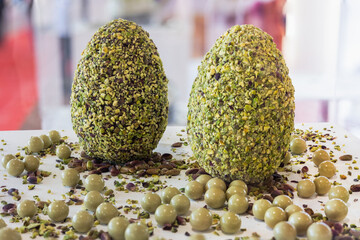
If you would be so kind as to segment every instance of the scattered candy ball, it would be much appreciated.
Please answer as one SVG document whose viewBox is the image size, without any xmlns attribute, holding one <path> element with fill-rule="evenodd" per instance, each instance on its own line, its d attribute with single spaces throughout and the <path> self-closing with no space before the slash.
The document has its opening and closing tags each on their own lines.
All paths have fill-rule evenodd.
<svg viewBox="0 0 360 240">
<path fill-rule="evenodd" d="M 320 175 L 329 178 L 333 177 L 336 173 L 336 168 L 334 164 L 330 161 L 323 161 L 319 166 L 318 170 Z"/>
<path fill-rule="evenodd" d="M 96 174 L 92 174 L 88 176 L 87 176 L 85 180 L 84 185 L 87 191 L 96 191 L 100 192 L 104 189 L 105 185 L 105 183 L 101 175 Z"/>
<path fill-rule="evenodd" d="M 333 238 L 333 236 L 331 228 L 326 224 L 322 222 L 315 222 L 317 223 L 312 223 L 307 230 L 307 236 L 308 240 L 332 240 Z"/>
<path fill-rule="evenodd" d="M 339 199 L 331 199 L 325 203 L 325 214 L 327 218 L 331 221 L 342 221 L 346 217 L 348 212 L 348 208 L 346 204 L 343 200 Z"/>
<path fill-rule="evenodd" d="M 299 181 L 297 185 L 297 190 L 299 197 L 306 198 L 310 198 L 315 193 L 316 189 L 314 182 L 308 179 L 304 179 L 304 180 Z"/>
<path fill-rule="evenodd" d="M 181 192 L 175 187 L 170 186 L 168 187 L 163 190 L 162 191 L 160 195 L 161 199 L 163 204 L 169 204 L 172 198 L 173 197 L 178 194 L 181 194 Z"/>
<path fill-rule="evenodd" d="M 318 166 L 323 162 L 329 160 L 330 160 L 330 156 L 329 155 L 326 151 L 322 149 L 319 149 L 315 151 L 312 157 L 312 160 L 316 166 Z"/>
<path fill-rule="evenodd" d="M 26 155 L 24 159 L 25 169 L 28 172 L 33 172 L 37 170 L 38 170 L 40 163 L 40 161 L 38 157 L 33 155 Z"/>
<path fill-rule="evenodd" d="M 291 153 L 295 155 L 299 155 L 305 152 L 306 150 L 306 143 L 303 139 L 299 138 L 294 138 L 290 143 L 290 149 Z"/>
<path fill-rule="evenodd" d="M 7 172 L 12 176 L 16 177 L 20 176 L 23 172 L 25 168 L 25 166 L 24 162 L 18 159 L 14 158 L 15 159 L 12 159 L 7 163 L 6 168 Z"/>
<path fill-rule="evenodd" d="M 208 209 L 203 208 L 199 208 L 192 212 L 190 216 L 190 223 L 192 227 L 193 230 L 198 231 L 205 231 L 209 229 L 212 223 L 212 215 Z"/>
<path fill-rule="evenodd" d="M 129 224 L 130 224 L 128 220 L 124 217 L 113 217 L 108 224 L 108 231 L 110 235 L 113 240 L 125 240 L 125 231 Z"/>
<path fill-rule="evenodd" d="M 185 187 L 185 192 L 186 196 L 190 198 L 190 199 L 197 200 L 201 198 L 204 192 L 204 185 L 198 181 L 192 181 L 188 183 L 187 183 Z M 210 176 L 208 175 L 200 175 L 203 176 Z"/>
<path fill-rule="evenodd" d="M 102 202 L 96 209 L 96 210 L 95 214 L 97 219 L 99 220 L 101 224 L 108 224 L 112 218 L 116 217 L 120 214 L 119 213 L 117 209 L 112 203 L 108 202 Z"/>
<path fill-rule="evenodd" d="M 61 222 L 65 220 L 69 213 L 69 208 L 64 201 L 60 200 L 55 200 L 49 205 L 48 210 L 48 215 L 52 221 L 57 222 Z"/>
<path fill-rule="evenodd" d="M 104 199 L 101 194 L 97 191 L 91 191 L 87 193 L 84 199 L 84 204 L 85 208 L 93 212 L 95 212 L 97 207 L 102 203 L 104 202 Z"/>
<path fill-rule="evenodd" d="M 23 217 L 28 217 L 32 218 L 37 212 L 37 208 L 34 201 L 32 200 L 24 200 L 20 202 L 20 203 L 17 207 L 17 212 L 20 217 L 25 218 Z"/>
<path fill-rule="evenodd" d="M 80 210 L 73 216 L 72 221 L 72 225 L 77 232 L 82 233 L 87 233 L 92 227 L 94 222 L 94 218 L 91 214 L 84 210 Z"/>
<path fill-rule="evenodd" d="M 231 212 L 226 212 L 221 216 L 220 221 L 220 226 L 222 231 L 227 234 L 233 234 L 237 233 L 240 229 L 241 224 L 241 220 L 235 213 Z"/>
<path fill-rule="evenodd" d="M 8 162 L 12 159 L 17 158 L 12 154 L 6 154 L 2 159 L 2 165 L 6 170 L 6 166 Z"/>
<path fill-rule="evenodd" d="M 38 153 L 44 149 L 44 144 L 43 140 L 39 137 L 35 136 L 32 136 L 29 141 L 28 144 L 28 149 L 29 151 L 34 153 Z"/>
<path fill-rule="evenodd" d="M 60 142 L 61 138 L 60 134 L 59 132 L 55 130 L 51 130 L 50 132 L 49 130 L 49 137 L 52 143 L 57 144 Z"/>
<path fill-rule="evenodd" d="M 150 213 L 154 213 L 156 211 L 157 207 L 161 205 L 161 199 L 159 195 L 156 193 L 151 192 L 147 193 L 141 198 L 140 203 L 143 209 L 148 212 Z"/>
<path fill-rule="evenodd" d="M 63 170 L 61 174 L 62 182 L 62 183 L 64 186 L 75 187 L 78 183 L 80 179 L 80 176 L 77 170 L 73 168 L 68 168 L 64 170 Z"/>
<path fill-rule="evenodd" d="M 259 199 L 254 202 L 252 210 L 255 218 L 260 220 L 264 220 L 265 211 L 271 207 L 272 207 L 272 203 L 268 200 L 264 199 Z"/>
<path fill-rule="evenodd" d="M 348 202 L 349 198 L 349 192 L 344 186 L 338 185 L 339 186 L 334 186 L 329 190 L 328 195 L 329 199 L 333 199 L 335 198 L 343 200 L 346 204 Z"/>
<path fill-rule="evenodd" d="M 174 206 L 169 204 L 163 204 L 158 207 L 155 212 L 155 219 L 157 223 L 161 226 L 163 226 L 166 224 L 171 224 L 175 221 L 177 214 L 176 210 Z"/>
<path fill-rule="evenodd" d="M 286 213 L 285 212 L 282 208 L 278 207 L 271 207 L 265 211 L 264 220 L 266 224 L 266 225 L 272 228 L 278 223 L 282 221 L 286 221 L 287 219 Z"/>
<path fill-rule="evenodd" d="M 297 235 L 300 236 L 305 235 L 308 228 L 311 224 L 312 223 L 312 219 L 309 214 L 303 211 L 292 213 L 288 219 L 288 222 L 292 224 L 296 229 Z"/>
<path fill-rule="evenodd" d="M 226 196 L 224 192 L 221 188 L 215 187 L 211 187 L 205 192 L 204 199 L 206 204 L 211 208 L 216 209 L 220 208 L 224 206 L 226 200 Z"/>
<path fill-rule="evenodd" d="M 58 158 L 63 159 L 68 159 L 71 155 L 71 151 L 70 147 L 64 144 L 63 144 L 56 146 L 56 154 Z"/>
<path fill-rule="evenodd" d="M 182 194 L 177 194 L 179 195 L 175 195 L 171 200 L 170 203 L 175 209 L 177 213 L 177 215 L 186 215 L 186 214 L 189 210 L 190 206 L 190 202 L 189 198 Z"/>
<path fill-rule="evenodd" d="M 329 191 L 331 187 L 331 183 L 327 177 L 323 176 L 318 176 L 320 177 L 316 177 L 314 181 L 316 190 L 316 193 L 319 195 L 324 195 L 329 192 Z"/>
<path fill-rule="evenodd" d="M 149 239 L 149 232 L 147 228 L 148 227 L 143 224 L 139 223 L 132 223 L 128 225 L 125 231 L 125 239 L 128 240 L 145 240 Z"/>
<path fill-rule="evenodd" d="M 295 240 L 296 238 L 296 230 L 294 226 L 290 223 L 285 221 L 283 221 L 276 224 L 273 229 L 273 234 L 276 240 Z"/>
</svg>

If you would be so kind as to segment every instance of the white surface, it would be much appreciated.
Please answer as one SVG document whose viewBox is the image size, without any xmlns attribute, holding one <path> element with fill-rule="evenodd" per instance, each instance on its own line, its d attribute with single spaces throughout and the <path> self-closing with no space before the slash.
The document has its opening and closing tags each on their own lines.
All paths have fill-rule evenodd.
<svg viewBox="0 0 360 240">
<path fill-rule="evenodd" d="M 53 172 L 50 177 L 44 178 L 43 182 L 35 187 L 35 190 L 27 191 L 27 185 L 22 185 L 22 179 L 8 176 L 5 170 L 0 166 L 0 186 L 13 187 L 18 188 L 23 199 L 32 199 L 32 195 L 39 195 L 42 200 L 47 200 L 62 199 L 61 195 L 68 192 L 69 188 L 62 186 L 60 176 L 60 170 L 55 167 L 55 161 L 56 157 L 49 156 L 41 160 L 43 163 L 40 167 L 40 169 Z M 297 125 L 297 128 L 307 129 L 311 126 L 321 131 L 337 137 L 334 145 L 331 140 L 321 144 L 328 146 L 334 153 L 336 159 L 345 153 L 352 154 L 357 161 L 360 154 L 360 141 L 352 136 L 344 137 L 347 133 L 338 127 L 330 128 L 331 124 L 325 123 L 317 123 L 313 124 Z M 241 228 L 245 228 L 248 230 L 234 235 L 225 235 L 218 231 L 221 236 L 216 236 L 211 229 L 205 233 L 207 239 L 232 239 L 239 237 L 251 236 L 254 231 L 261 235 L 263 239 L 269 239 L 272 235 L 272 230 L 266 226 L 264 222 L 255 220 L 252 216 L 246 215 L 241 215 L 242 224 Z M 27 142 L 30 136 L 38 136 L 49 131 L 43 130 L 38 131 L 16 131 L 0 132 L 0 140 L 4 139 L 6 143 L 0 142 L 0 148 L 4 148 L 0 154 L 3 155 L 10 153 L 14 154 L 20 151 L 23 156 L 24 152 L 20 150 Z M 175 154 L 171 152 L 171 144 L 185 137 L 185 133 L 180 131 L 183 127 L 168 127 L 156 151 L 163 153 L 168 152 L 173 154 L 176 159 L 188 159 L 191 154 L 190 148 L 184 146 L 178 149 Z M 349 165 L 353 167 L 357 165 L 350 162 L 337 161 L 336 165 L 339 172 L 331 180 L 331 182 L 336 181 L 341 183 L 348 188 L 356 182 L 352 180 L 360 174 L 359 170 L 351 170 L 353 176 L 348 176 L 347 180 L 340 180 L 339 174 L 347 174 Z M 156 235 L 167 239 L 188 239 L 184 235 L 186 231 L 193 235 L 189 222 L 186 226 L 180 226 L 177 233 L 173 233 L 169 231 L 164 231 L 159 227 L 155 229 L 153 239 Z M 301 199 L 295 196 L 294 203 L 301 205 L 306 204 L 316 212 L 324 214 L 323 207 L 320 202 L 327 202 L 327 196 L 318 197 L 315 195 L 310 199 Z M 349 223 L 360 224 L 358 213 L 360 209 L 359 205 L 354 203 L 354 199 L 359 198 L 360 193 L 353 193 L 348 203 L 349 213 L 344 222 Z M 125 203 L 127 199 L 133 199 L 140 200 L 143 193 L 127 193 L 115 191 L 116 197 L 116 206 L 129 205 Z M 174 177 L 170 179 L 163 177 L 160 179 L 166 181 L 166 185 L 172 185 L 179 188 L 184 187 L 187 182 L 187 178 L 182 170 L 181 176 Z M 299 165 L 293 165 L 291 168 L 295 171 L 302 168 L 305 165 L 309 167 L 310 179 L 314 179 L 317 170 L 312 162 L 306 162 L 305 164 Z M 191 206 L 190 211 L 194 210 L 205 205 L 204 201 L 191 201 Z M 72 131 L 61 131 L 61 136 L 70 136 L 68 141 L 76 141 L 76 137 Z M 10 203 L 15 201 L 6 193 L 0 192 L 0 201 L 4 200 Z M 106 182 L 107 187 L 114 189 L 113 182 L 119 179 L 110 177 Z M 69 216 L 72 217 L 81 206 L 71 205 Z M 290 180 L 294 179 L 298 180 L 302 177 L 298 174 L 286 173 Z M 13 223 L 9 224 L 9 216 L 3 219 L 12 227 L 20 226 L 21 223 Z M 306 156 L 312 154 L 308 152 L 304 155 L 296 158 L 306 160 Z M 342 152 L 333 149 L 336 144 L 341 146 Z M 210 210 L 221 215 L 223 211 L 219 210 Z M 129 213 L 125 214 L 128 218 L 137 217 Z M 76 193 L 82 200 L 83 198 L 79 189 Z M 95 228 L 106 230 L 106 226 L 99 226 Z M 157 225 L 152 214 L 151 219 L 154 225 Z M 24 239 L 30 239 L 29 235 L 22 235 Z M 72 156 L 77 156 L 78 152 L 73 152 Z M 322 130 L 325 126 L 330 132 Z M 46 215 L 41 218 L 48 219 Z M 183 136 L 177 136 L 178 132 Z M 311 141 L 306 144 L 314 144 Z M 119 213 L 124 214 L 123 209 Z M 132 181 L 130 177 L 127 181 Z M 291 185 L 296 186 L 292 182 Z M 51 193 L 47 192 L 51 189 Z"/>
</svg>

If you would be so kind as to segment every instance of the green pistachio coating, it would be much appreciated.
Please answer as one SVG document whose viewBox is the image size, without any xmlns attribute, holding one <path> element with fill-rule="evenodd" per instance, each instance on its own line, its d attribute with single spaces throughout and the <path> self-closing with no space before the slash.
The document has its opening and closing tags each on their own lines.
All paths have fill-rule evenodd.
<svg viewBox="0 0 360 240">
<path fill-rule="evenodd" d="M 192 150 L 199 164 L 210 174 L 228 181 L 240 179 L 248 183 L 258 183 L 263 181 L 273 174 L 284 158 L 289 147 L 291 133 L 294 126 L 294 90 L 284 59 L 270 35 L 251 25 L 237 26 L 231 28 L 217 40 L 212 48 L 206 55 L 198 69 L 198 73 L 191 90 L 188 108 L 188 115 L 187 130 Z"/>
<path fill-rule="evenodd" d="M 135 23 L 121 19 L 116 19 L 101 27 L 94 35 L 83 52 L 76 71 L 72 88 L 71 103 L 71 112 L 73 127 L 79 138 L 80 144 L 88 155 L 99 158 L 120 163 L 136 158 L 150 157 L 152 151 L 157 145 L 165 130 L 167 124 L 168 110 L 167 87 L 168 82 L 156 46 L 150 38 L 148 33 Z"/>
</svg>

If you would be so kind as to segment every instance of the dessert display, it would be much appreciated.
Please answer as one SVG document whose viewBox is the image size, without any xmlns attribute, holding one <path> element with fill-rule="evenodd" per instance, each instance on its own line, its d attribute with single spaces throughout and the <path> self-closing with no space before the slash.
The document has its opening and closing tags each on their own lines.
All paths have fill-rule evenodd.
<svg viewBox="0 0 360 240">
<path fill-rule="evenodd" d="M 158 149 L 168 159 L 157 162 L 155 166 L 166 165 L 174 161 L 183 161 L 178 176 L 149 174 L 139 176 L 137 172 L 120 172 L 122 168 L 127 168 L 126 164 L 114 165 L 83 154 L 74 132 L 63 133 L 59 142 L 41 150 L 37 153 L 31 152 L 17 144 L 20 140 L 5 141 L 2 160 L 10 166 L 13 159 L 22 162 L 34 158 L 40 162 L 34 171 L 23 169 L 19 176 L 13 176 L 9 167 L 1 169 L 3 187 L 1 185 L 2 211 L 1 234 L 27 239 L 34 238 L 99 239 L 103 238 L 122 239 L 142 238 L 147 239 L 221 239 L 249 237 L 261 239 L 273 236 L 277 239 L 291 239 L 295 236 L 313 239 L 322 234 L 326 236 L 351 236 L 355 240 L 358 232 L 356 224 L 357 196 L 359 190 L 356 157 L 348 153 L 335 142 L 335 129 L 322 127 L 312 130 L 307 126 L 294 131 L 306 141 L 306 151 L 302 154 L 291 154 L 287 164 L 282 163 L 270 181 L 259 184 L 247 184 L 241 180 L 226 182 L 218 177 L 209 175 L 197 164 L 190 150 L 190 146 L 172 147 L 174 142 L 187 140 L 184 130 L 176 126 L 171 133 L 165 133 L 165 140 Z M 323 148 L 329 155 L 329 160 L 336 168 L 335 175 L 330 178 L 320 176 L 319 168 L 312 159 L 318 148 Z M 72 150 L 68 159 L 61 159 L 56 153 L 57 146 L 66 145 Z M 338 134 L 339 141 L 346 143 L 351 148 L 359 143 Z M 21 133 L 27 136 L 21 141 L 25 144 L 35 131 Z M 81 167 L 73 163 L 81 161 Z M 8 151 L 6 147 L 12 147 L 13 151 Z M 38 135 L 47 133 L 41 130 Z"/>
<path fill-rule="evenodd" d="M 167 98 L 167 82 L 157 50 L 147 33 L 134 23 L 119 19 L 101 27 L 88 44 L 79 63 L 74 82 L 71 102 L 74 131 L 51 130 L 2 132 L 0 136 L 0 150 L 2 165 L 0 172 L 0 198 L 1 204 L 0 239 L 19 239 L 144 240 L 187 239 L 191 240 L 218 239 L 273 239 L 277 240 L 302 238 L 315 239 L 359 239 L 358 216 L 359 169 L 357 165 L 360 141 L 346 135 L 345 131 L 327 123 L 294 125 L 294 91 L 283 59 L 269 35 L 252 26 L 234 26 L 219 38 L 202 62 L 190 96 L 188 127 L 166 127 L 168 105 Z"/>
<path fill-rule="evenodd" d="M 294 89 L 283 57 L 270 36 L 261 30 L 251 25 L 244 25 L 232 27 L 216 41 L 214 45 L 205 56 L 198 69 L 198 75 L 193 83 L 188 106 L 188 118 L 187 129 L 190 145 L 198 164 L 211 175 L 230 181 L 239 179 L 249 183 L 260 183 L 272 175 L 280 165 L 288 150 L 290 142 L 290 135 L 294 129 Z"/>
</svg>

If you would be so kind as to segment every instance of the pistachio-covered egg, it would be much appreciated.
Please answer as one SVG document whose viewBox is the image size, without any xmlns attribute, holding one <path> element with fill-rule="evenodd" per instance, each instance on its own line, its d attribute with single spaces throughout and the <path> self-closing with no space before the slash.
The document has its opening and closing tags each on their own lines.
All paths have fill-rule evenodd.
<svg viewBox="0 0 360 240">
<path fill-rule="evenodd" d="M 217 40 L 214 45 L 207 53 L 198 68 L 198 74 L 193 84 L 188 105 L 188 115 L 187 130 L 192 150 L 200 166 L 213 176 L 219 177 L 227 181 L 239 179 L 249 183 L 258 183 L 263 181 L 273 174 L 284 158 L 289 147 L 291 133 L 294 127 L 294 89 L 283 57 L 270 35 L 251 25 L 238 25 L 231 28 Z"/>
<path fill-rule="evenodd" d="M 132 159 L 145 158 L 151 155 L 152 151 L 157 145 L 167 125 L 168 111 L 167 85 L 168 81 L 164 72 L 163 66 L 156 47 L 146 31 L 133 22 L 121 19 L 116 19 L 101 27 L 93 36 L 83 52 L 76 71 L 72 87 L 71 102 L 71 113 L 73 128 L 79 138 L 79 142 L 85 152 L 90 156 L 119 163 L 127 162 Z"/>
</svg>

